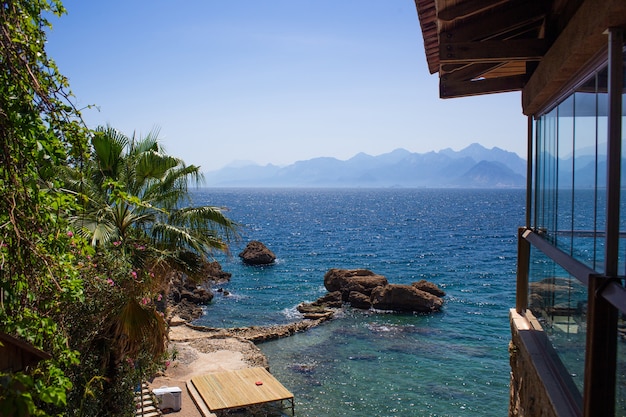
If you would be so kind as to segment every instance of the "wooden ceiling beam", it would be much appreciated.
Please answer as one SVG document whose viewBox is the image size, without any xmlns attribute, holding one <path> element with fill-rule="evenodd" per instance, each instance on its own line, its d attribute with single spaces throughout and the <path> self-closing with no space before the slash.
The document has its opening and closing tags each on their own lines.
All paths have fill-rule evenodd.
<svg viewBox="0 0 626 417">
<path fill-rule="evenodd" d="M 459 63 L 498 63 L 508 61 L 527 61 L 540 60 L 546 52 L 548 48 L 547 41 L 540 39 L 529 39 L 527 40 L 489 41 L 479 42 L 441 42 L 439 51 L 440 55 L 439 57 L 440 65 Z"/>
<path fill-rule="evenodd" d="M 466 65 L 458 68 L 452 71 L 444 72 L 441 76 L 442 81 L 446 82 L 451 81 L 467 81 L 475 79 L 479 77 L 485 73 L 493 70 L 501 66 L 501 63 L 479 63 L 481 64 Z"/>
<path fill-rule="evenodd" d="M 626 27 L 626 0 L 585 0 L 555 41 L 534 72 L 522 92 L 523 114 L 536 116 L 565 93 L 573 74 L 577 74 L 600 50 L 606 50 L 608 36 L 603 33 L 608 27 Z"/>
<path fill-rule="evenodd" d="M 455 4 L 438 11 L 437 18 L 443 21 L 452 21 L 469 16 L 473 14 L 481 12 L 504 3 L 509 0 L 466 0 L 466 1 Z"/>
<path fill-rule="evenodd" d="M 450 81 L 446 82 L 440 81 L 440 98 L 453 98 L 470 96 L 496 93 L 518 91 L 522 89 L 527 80 L 527 76 L 522 75 L 515 76 L 473 81 Z"/>
<path fill-rule="evenodd" d="M 530 0 L 530 1 L 518 4 L 510 8 L 478 17 L 469 19 L 457 27 L 441 32 L 439 36 L 440 42 L 447 41 L 463 41 L 484 40 L 499 36 L 525 26 L 532 22 L 542 19 L 546 13 L 544 1 L 536 0 Z"/>
</svg>

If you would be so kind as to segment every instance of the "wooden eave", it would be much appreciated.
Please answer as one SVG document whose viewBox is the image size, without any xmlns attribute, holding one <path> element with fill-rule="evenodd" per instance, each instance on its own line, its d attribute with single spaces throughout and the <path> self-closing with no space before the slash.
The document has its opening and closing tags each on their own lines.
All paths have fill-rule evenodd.
<svg viewBox="0 0 626 417">
<path fill-rule="evenodd" d="M 582 73 L 591 61 L 601 53 L 606 53 L 608 40 L 606 32 L 609 27 L 626 27 L 626 0 L 585 0 L 559 34 L 550 49 L 544 56 L 522 91 L 522 106 L 525 115 L 536 115 L 566 92 L 571 85 L 575 75 Z"/>
<path fill-rule="evenodd" d="M 4 346 L 11 345 L 37 358 L 42 360 L 46 360 L 51 359 L 52 356 L 48 353 L 36 348 L 28 342 L 22 340 L 5 333 L 0 333 L 0 343 Z"/>
<path fill-rule="evenodd" d="M 43 360 L 51 359 L 51 355 L 34 347 L 29 343 L 5 333 L 0 332 L 0 372 L 15 372 L 23 370 Z"/>
<path fill-rule="evenodd" d="M 522 103 L 524 114 L 533 115 L 540 111 L 562 91 L 568 81 L 606 45 L 606 35 L 602 34 L 610 27 L 626 27 L 626 0 L 415 0 L 422 33 L 428 66 L 431 73 L 440 73 L 440 98 L 450 98 L 510 91 L 522 91 Z"/>
</svg>

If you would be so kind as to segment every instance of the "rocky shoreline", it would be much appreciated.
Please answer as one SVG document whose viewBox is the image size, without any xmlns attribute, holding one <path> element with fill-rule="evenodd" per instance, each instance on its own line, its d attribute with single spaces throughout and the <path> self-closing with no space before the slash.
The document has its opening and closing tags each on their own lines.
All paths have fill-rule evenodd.
<svg viewBox="0 0 626 417">
<path fill-rule="evenodd" d="M 373 309 L 429 313 L 436 312 L 441 308 L 445 292 L 434 284 L 423 280 L 409 285 L 388 284 L 387 278 L 364 269 L 351 270 L 331 269 L 324 275 L 324 285 L 329 292 L 312 303 L 302 303 L 296 308 L 302 315 L 302 319 L 296 322 L 280 325 L 242 327 L 238 328 L 218 328 L 195 325 L 191 323 L 203 315 L 202 306 L 214 298 L 210 286 L 230 279 L 230 274 L 223 272 L 219 263 L 213 262 L 206 270 L 212 272 L 203 283 L 188 283 L 180 276 L 173 277 L 170 284 L 170 292 L 167 298 L 170 304 L 169 327 L 183 326 L 201 333 L 207 338 L 220 337 L 234 337 L 256 343 L 287 337 L 299 332 L 307 330 L 333 318 L 337 312 L 347 304 L 360 309 Z M 220 291 L 224 296 L 228 296 L 227 291 Z"/>
<path fill-rule="evenodd" d="M 169 328 L 169 349 L 171 360 L 166 370 L 151 382 L 152 387 L 185 385 L 193 376 L 248 367 L 263 367 L 270 370 L 267 358 L 256 344 L 287 337 L 308 330 L 334 318 L 346 306 L 363 309 L 369 309 L 384 306 L 391 310 L 431 313 L 439 310 L 443 303 L 444 292 L 434 284 L 422 281 L 408 285 L 389 284 L 385 278 L 367 270 L 346 270 L 332 269 L 324 276 L 324 285 L 329 292 L 312 303 L 301 303 L 297 308 L 302 315 L 301 319 L 295 322 L 279 325 L 219 328 L 196 325 L 192 322 L 203 315 L 202 305 L 211 301 L 213 297 L 212 287 L 229 280 L 230 274 L 223 272 L 218 262 L 207 265 L 207 278 L 201 283 L 188 282 L 180 275 L 171 277 L 169 292 L 166 296 Z M 184 409 L 176 414 L 180 417 L 202 417 L 186 390 L 183 394 Z M 228 295 L 226 291 L 218 289 L 224 296 Z"/>
<path fill-rule="evenodd" d="M 186 322 L 185 326 L 196 331 L 201 332 L 209 338 L 214 337 L 235 337 L 255 343 L 261 343 L 267 341 L 288 337 L 296 333 L 304 331 L 317 326 L 323 322 L 332 318 L 332 315 L 317 319 L 304 319 L 300 321 L 282 325 L 260 326 L 255 326 L 235 328 L 214 328 L 194 325 Z"/>
</svg>

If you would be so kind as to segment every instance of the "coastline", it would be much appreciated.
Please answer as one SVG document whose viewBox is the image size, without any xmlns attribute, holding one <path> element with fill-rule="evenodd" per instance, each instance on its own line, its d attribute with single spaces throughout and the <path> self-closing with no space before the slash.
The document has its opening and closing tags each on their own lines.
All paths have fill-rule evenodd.
<svg viewBox="0 0 626 417">
<path fill-rule="evenodd" d="M 333 317 L 332 313 L 325 316 L 313 319 L 303 319 L 297 322 L 281 325 L 244 327 L 240 328 L 213 328 L 193 325 L 180 319 L 173 318 L 170 324 L 168 350 L 172 358 L 166 370 L 149 381 L 150 389 L 165 387 L 179 387 L 181 391 L 181 410 L 166 414 L 178 417 L 206 417 L 198 408 L 188 391 L 186 384 L 195 376 L 211 373 L 242 369 L 248 367 L 263 367 L 270 371 L 270 364 L 256 343 L 290 336 L 298 332 L 304 331 L 317 326 Z"/>
</svg>

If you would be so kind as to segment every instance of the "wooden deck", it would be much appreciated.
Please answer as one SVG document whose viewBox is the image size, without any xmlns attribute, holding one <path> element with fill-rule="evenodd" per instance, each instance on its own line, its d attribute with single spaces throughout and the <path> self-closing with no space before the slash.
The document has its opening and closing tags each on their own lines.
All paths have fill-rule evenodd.
<svg viewBox="0 0 626 417">
<path fill-rule="evenodd" d="M 268 403 L 289 401 L 292 414 L 294 414 L 294 395 L 288 390 L 264 368 L 256 367 L 231 371 L 207 374 L 195 377 L 190 380 L 211 412 L 216 412 Z"/>
</svg>

